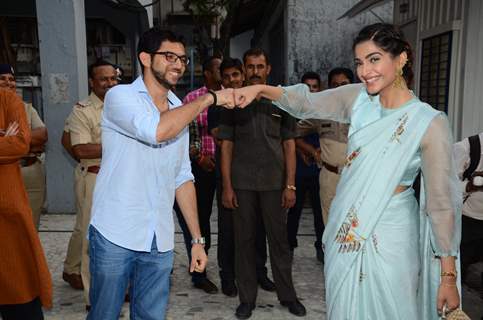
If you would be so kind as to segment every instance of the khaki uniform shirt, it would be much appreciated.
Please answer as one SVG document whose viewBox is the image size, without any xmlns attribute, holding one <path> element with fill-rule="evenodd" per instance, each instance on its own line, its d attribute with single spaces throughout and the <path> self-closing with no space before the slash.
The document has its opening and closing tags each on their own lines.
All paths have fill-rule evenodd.
<svg viewBox="0 0 483 320">
<path fill-rule="evenodd" d="M 65 124 L 64 131 L 70 132 L 71 144 L 73 146 L 81 144 L 101 144 L 101 120 L 103 103 L 93 92 L 87 98 L 79 102 L 74 106 L 72 111 L 66 120 Z M 100 165 L 101 159 L 80 159 L 81 165 L 88 166 Z"/>
<path fill-rule="evenodd" d="M 300 137 L 313 133 L 317 133 L 320 139 L 321 159 L 322 161 L 327 163 L 332 166 L 341 168 L 345 165 L 348 137 L 349 124 L 347 124 L 326 120 L 302 120 L 297 123 L 297 135 Z"/>
<path fill-rule="evenodd" d="M 35 129 L 45 127 L 45 125 L 41 119 L 38 113 L 31 103 L 24 103 L 27 118 L 27 122 L 30 129 Z M 31 157 L 40 156 L 40 154 L 37 154 L 29 153 L 27 157 Z"/>
</svg>

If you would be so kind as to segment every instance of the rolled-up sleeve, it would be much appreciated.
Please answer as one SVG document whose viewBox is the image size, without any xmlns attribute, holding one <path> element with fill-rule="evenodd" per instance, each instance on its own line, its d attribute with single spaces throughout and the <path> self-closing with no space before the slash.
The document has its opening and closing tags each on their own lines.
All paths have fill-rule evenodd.
<svg viewBox="0 0 483 320">
<path fill-rule="evenodd" d="M 110 127 L 115 130 L 144 142 L 151 144 L 158 144 L 156 137 L 156 133 L 160 118 L 160 112 L 154 107 L 148 106 L 149 102 L 144 100 L 143 97 L 120 86 L 109 89 L 104 102 L 103 119 L 103 125 Z"/>
<path fill-rule="evenodd" d="M 188 181 L 194 181 L 194 177 L 191 170 L 191 163 L 189 157 L 189 147 L 188 149 L 189 141 L 189 135 L 186 129 L 181 138 L 183 146 L 183 151 L 180 169 L 179 170 L 176 175 L 175 182 L 175 187 L 176 189 Z"/>
</svg>

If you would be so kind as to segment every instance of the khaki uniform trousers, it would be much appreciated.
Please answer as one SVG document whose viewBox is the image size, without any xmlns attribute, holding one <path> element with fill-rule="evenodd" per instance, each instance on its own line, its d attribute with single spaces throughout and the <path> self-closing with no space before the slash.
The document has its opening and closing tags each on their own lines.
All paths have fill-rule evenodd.
<svg viewBox="0 0 483 320">
<path fill-rule="evenodd" d="M 76 219 L 74 227 L 68 246 L 66 257 L 64 263 L 64 272 L 70 274 L 76 274 L 80 275 L 81 271 L 81 261 L 82 239 L 81 232 L 84 218 L 82 211 L 82 201 L 85 190 L 85 179 L 80 164 L 74 169 L 74 187 L 76 210 Z"/>
<path fill-rule="evenodd" d="M 98 174 L 87 172 L 85 174 L 85 186 L 83 202 L 82 207 L 83 213 L 82 236 L 81 261 L 81 276 L 84 288 L 84 297 L 87 305 L 90 305 L 89 299 L 90 279 L 90 275 L 89 266 L 90 262 L 89 255 L 89 243 L 87 237 L 88 228 L 90 223 L 91 216 L 91 212 L 93 196 L 97 175 Z"/>
<path fill-rule="evenodd" d="M 33 221 L 36 228 L 38 231 L 39 225 L 41 212 L 44 204 L 45 198 L 45 182 L 46 184 L 44 166 L 42 162 L 36 161 L 35 163 L 29 166 L 20 168 L 22 175 L 24 184 L 28 195 L 29 202 L 32 212 Z"/>
<path fill-rule="evenodd" d="M 71 273 L 80 274 L 84 288 L 84 297 L 87 305 L 90 305 L 89 300 L 90 275 L 89 270 L 88 242 L 87 237 L 87 232 L 90 221 L 93 193 L 95 185 L 97 174 L 87 172 L 85 165 L 78 165 L 75 171 L 75 181 L 76 203 L 77 214 L 76 221 L 73 232 L 70 239 L 66 259 L 64 263 L 64 272 Z"/>
<path fill-rule="evenodd" d="M 331 203 L 335 196 L 336 192 L 336 188 L 340 178 L 340 175 L 332 172 L 323 167 L 322 166 L 319 178 L 320 188 L 320 195 L 322 211 L 324 225 L 327 225 L 329 212 Z"/>
</svg>

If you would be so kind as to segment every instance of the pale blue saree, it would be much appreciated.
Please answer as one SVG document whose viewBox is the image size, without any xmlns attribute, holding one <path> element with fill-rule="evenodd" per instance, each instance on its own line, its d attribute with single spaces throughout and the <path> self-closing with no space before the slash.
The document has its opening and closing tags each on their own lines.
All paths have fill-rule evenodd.
<svg viewBox="0 0 483 320">
<path fill-rule="evenodd" d="M 398 108 L 390 110 L 382 108 L 377 97 L 370 97 L 362 85 L 351 85 L 310 95 L 304 84 L 284 88 L 284 95 L 275 104 L 296 117 L 326 119 L 350 123 L 347 160 L 330 210 L 328 223 L 324 234 L 326 293 L 328 318 L 337 320 L 378 319 L 437 319 L 436 298 L 439 283 L 440 265 L 438 257 L 451 255 L 457 257 L 460 238 L 461 197 L 458 192 L 457 176 L 451 158 L 451 139 L 446 118 L 439 112 L 415 98 Z M 420 203 L 419 207 L 411 186 L 420 170 L 422 171 Z M 408 186 L 405 191 L 395 194 L 397 186 Z"/>
</svg>

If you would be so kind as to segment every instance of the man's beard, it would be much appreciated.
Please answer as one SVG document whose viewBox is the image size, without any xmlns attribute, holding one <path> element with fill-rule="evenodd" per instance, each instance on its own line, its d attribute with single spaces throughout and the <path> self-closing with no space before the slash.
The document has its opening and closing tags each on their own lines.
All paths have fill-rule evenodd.
<svg viewBox="0 0 483 320">
<path fill-rule="evenodd" d="M 154 69 L 152 65 L 151 67 L 151 71 L 158 83 L 165 88 L 169 90 L 171 90 L 175 85 L 176 84 L 171 84 L 165 77 L 165 73 L 163 73 Z"/>
</svg>

